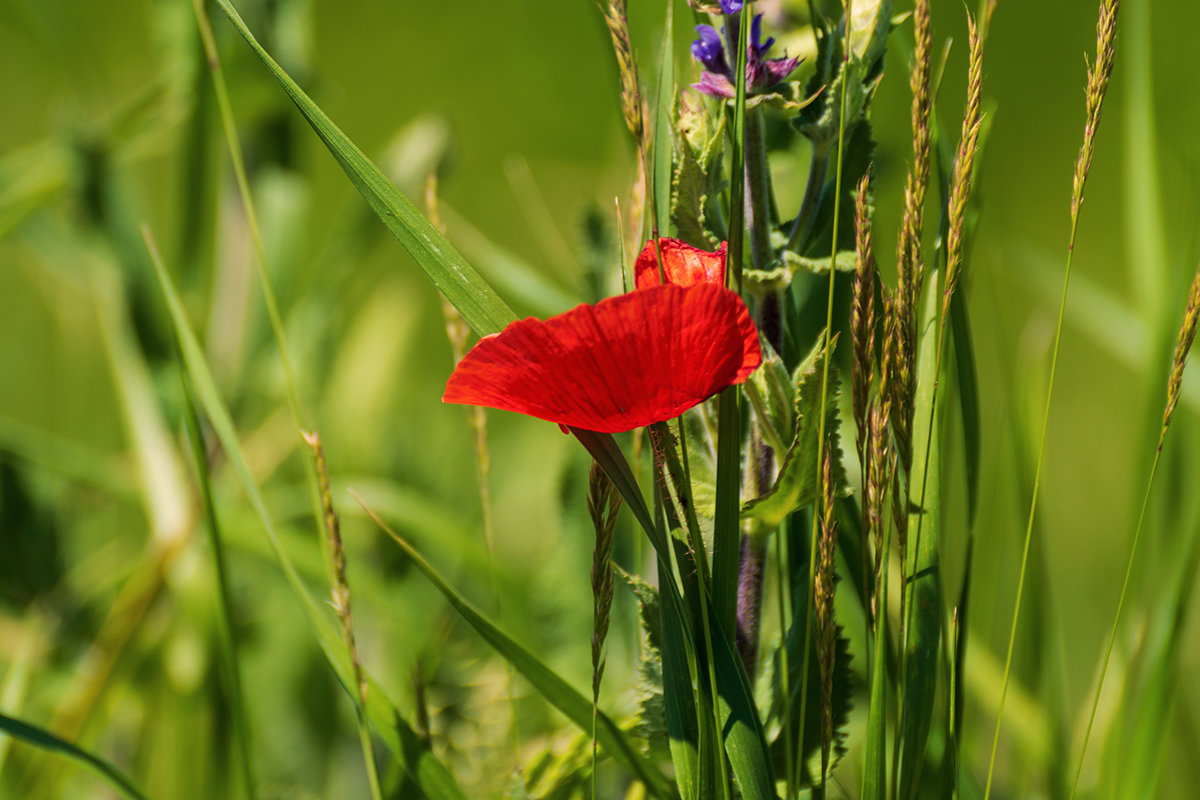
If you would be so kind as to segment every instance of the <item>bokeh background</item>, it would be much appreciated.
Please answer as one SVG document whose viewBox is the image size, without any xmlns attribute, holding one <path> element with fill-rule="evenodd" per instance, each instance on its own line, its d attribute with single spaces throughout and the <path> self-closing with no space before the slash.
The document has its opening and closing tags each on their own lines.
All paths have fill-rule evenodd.
<svg viewBox="0 0 1200 800">
<path fill-rule="evenodd" d="M 182 430 L 183 403 L 168 319 L 138 228 L 149 224 L 180 287 L 285 543 L 318 594 L 324 578 L 296 436 L 191 7 L 185 0 L 0 0 L 0 530 L 0 710 L 44 725 L 121 763 L 152 797 L 229 796 L 229 712 L 219 678 L 210 560 Z M 213 20 L 295 366 L 304 423 L 321 431 L 343 516 L 363 659 L 403 708 L 415 708 L 418 674 L 439 746 L 482 797 L 497 792 L 518 760 L 529 771 L 538 751 L 568 751 L 576 737 L 461 624 L 343 491 L 353 486 L 467 594 L 580 688 L 589 684 L 591 530 L 582 501 L 587 463 L 581 448 L 550 424 L 489 412 L 495 556 L 487 555 L 467 412 L 439 403 L 453 361 L 438 294 L 374 216 L 253 54 L 217 12 Z M 1116 67 L 1079 232 L 1013 689 L 999 767 L 1010 796 L 1058 796 L 1057 765 L 1077 744 L 1156 439 L 1169 353 L 1200 248 L 1200 111 L 1191 46 L 1200 11 L 1192 2 L 1124 3 Z M 446 233 L 520 313 L 555 314 L 611 285 L 619 262 L 614 197 L 628 204 L 634 152 L 621 118 L 615 62 L 596 2 L 277 0 L 237 4 L 262 41 L 330 116 L 420 204 L 426 174 L 437 169 Z M 982 776 L 998 695 L 1068 236 L 1071 177 L 1082 131 L 1084 54 L 1094 51 L 1095 3 L 1000 0 L 985 54 L 986 143 L 978 178 L 979 211 L 966 281 L 981 388 L 983 466 L 969 626 L 967 764 Z M 351 797 L 366 793 L 350 705 L 322 659 L 241 491 L 212 447 L 260 779 L 275 797 Z M 1162 584 L 1197 531 L 1200 382 L 1191 375 L 1166 452 L 1114 676 L 1150 629 Z M 906 63 L 911 31 L 899 28 L 872 116 L 877 136 L 877 252 L 892 253 L 910 144 Z M 93 776 L 0 737 L 0 794 L 12 797 L 105 797 Z M 1182 679 L 1168 723 L 1159 796 L 1183 797 L 1200 779 L 1200 691 Z M 933 4 L 936 46 L 952 41 L 937 106 L 943 132 L 954 140 L 964 90 L 965 8 L 939 0 Z M 635 641 L 630 599 L 620 598 L 604 699 L 612 709 L 630 708 Z M 657 55 L 665 4 L 632 0 L 630 21 L 647 82 Z M 1200 668 L 1200 642 L 1189 595 L 1181 613 L 1180 676 Z M 776 153 L 780 197 L 799 199 L 806 152 Z M 957 592 L 966 532 L 948 535 L 947 586 Z M 676 53 L 686 76 L 691 10 L 676 3 Z M 774 32 L 792 53 L 812 46 L 798 30 Z M 1094 745 L 1087 776 L 1118 755 Z M 950 477 L 951 506 L 962 517 L 962 479 Z M 619 546 L 628 561 L 639 551 L 629 528 Z M 954 449 L 946 469 L 959 476 L 963 458 Z"/>
</svg>

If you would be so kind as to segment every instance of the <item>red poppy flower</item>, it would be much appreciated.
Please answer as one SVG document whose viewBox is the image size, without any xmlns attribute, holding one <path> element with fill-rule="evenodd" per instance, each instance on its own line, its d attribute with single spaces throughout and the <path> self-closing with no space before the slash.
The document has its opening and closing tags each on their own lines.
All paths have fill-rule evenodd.
<svg viewBox="0 0 1200 800">
<path fill-rule="evenodd" d="M 661 252 L 663 273 L 667 282 L 683 286 L 689 286 L 699 283 L 713 283 L 724 286 L 727 244 L 723 241 L 716 251 L 711 252 L 696 248 L 680 240 L 666 237 L 658 239 L 658 248 Z M 635 260 L 635 286 L 639 289 L 660 284 L 657 253 L 654 240 L 650 240 Z"/>
<path fill-rule="evenodd" d="M 459 363 L 447 384 L 443 402 L 480 405 L 531 415 L 564 426 L 611 434 L 671 419 L 730 385 L 743 382 L 762 361 L 757 332 L 740 297 L 721 286 L 705 283 L 688 288 L 667 284 L 639 290 L 573 309 L 544 321 L 529 318 L 511 323 L 500 333 L 484 337 Z"/>
</svg>

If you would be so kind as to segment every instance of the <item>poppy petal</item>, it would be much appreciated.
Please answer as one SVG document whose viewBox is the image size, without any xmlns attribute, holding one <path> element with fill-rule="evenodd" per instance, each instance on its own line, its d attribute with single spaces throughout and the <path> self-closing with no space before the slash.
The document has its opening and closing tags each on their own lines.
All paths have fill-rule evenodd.
<svg viewBox="0 0 1200 800">
<path fill-rule="evenodd" d="M 668 284 L 639 290 L 576 308 L 544 321 L 529 318 L 513 322 L 498 334 L 485 337 L 461 360 L 447 384 L 443 402 L 477 405 L 518 412 L 563 425 L 611 434 L 674 418 L 728 386 L 745 381 L 761 361 L 757 332 L 742 299 L 719 285 L 704 283 L 688 288 Z"/>
<path fill-rule="evenodd" d="M 635 260 L 635 286 L 639 289 L 660 284 L 657 254 L 661 251 L 663 273 L 667 281 L 684 287 L 707 282 L 724 286 L 727 244 L 722 242 L 716 251 L 709 252 L 692 246 L 681 240 L 663 237 L 658 239 L 657 251 L 654 240 L 649 241 Z"/>
</svg>

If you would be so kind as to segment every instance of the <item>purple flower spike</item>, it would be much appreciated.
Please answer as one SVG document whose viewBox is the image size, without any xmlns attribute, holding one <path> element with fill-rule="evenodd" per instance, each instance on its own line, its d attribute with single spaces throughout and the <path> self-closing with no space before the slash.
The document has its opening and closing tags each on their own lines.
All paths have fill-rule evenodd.
<svg viewBox="0 0 1200 800">
<path fill-rule="evenodd" d="M 691 53 L 705 67 L 699 81 L 692 86 L 701 93 L 720 98 L 733 98 L 736 94 L 734 70 L 730 68 L 721 34 L 709 25 L 698 25 L 696 30 L 700 38 L 691 44 Z M 798 66 L 800 59 L 787 57 L 772 59 L 764 57 L 775 41 L 773 36 L 762 42 L 762 13 L 752 19 L 745 75 L 747 96 L 753 96 L 768 92 L 785 80 Z M 744 0 L 721 0 L 722 10 L 727 14 L 735 13 L 743 8 Z"/>
<path fill-rule="evenodd" d="M 691 50 L 693 55 L 705 68 L 709 72 L 725 75 L 732 74 L 726 62 L 722 40 L 720 36 L 715 29 L 707 25 L 697 25 L 696 31 L 700 38 L 692 43 Z"/>
<path fill-rule="evenodd" d="M 761 36 L 761 25 L 763 14 L 758 14 L 753 17 L 750 39 L 750 46 L 759 58 L 763 57 L 775 41 L 775 37 L 770 37 L 766 42 L 760 44 Z"/>
</svg>

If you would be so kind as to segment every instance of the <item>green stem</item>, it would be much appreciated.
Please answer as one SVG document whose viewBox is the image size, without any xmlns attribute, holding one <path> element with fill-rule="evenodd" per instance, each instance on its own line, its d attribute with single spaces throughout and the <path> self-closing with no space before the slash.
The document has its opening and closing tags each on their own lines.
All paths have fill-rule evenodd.
<svg viewBox="0 0 1200 800">
<path fill-rule="evenodd" d="M 802 251 L 810 234 L 823 189 L 828 170 L 830 151 L 828 145 L 814 144 L 809 177 L 799 211 L 793 223 L 792 230 L 786 246 L 788 250 L 798 253 Z"/>
<path fill-rule="evenodd" d="M 1089 741 L 1097 712 L 1105 677 L 1107 671 L 1133 570 L 1135 559 L 1155 477 L 1160 460 L 1162 448 L 1161 438 L 1153 460 L 1136 528 L 1131 544 L 1124 577 L 1116 611 L 1108 640 L 1106 646 L 1082 744 L 1069 798 L 1073 799 L 1076 794 Z"/>
<path fill-rule="evenodd" d="M 765 270 L 774 258 L 770 242 L 770 230 L 774 207 L 768 162 L 763 130 L 762 107 L 757 107 L 746 113 L 744 144 L 745 174 L 744 201 L 746 226 L 749 231 L 750 259 L 755 269 Z"/>
<path fill-rule="evenodd" d="M 238 748 L 240 772 L 247 798 L 256 797 L 252 755 L 250 723 L 246 712 L 242 682 L 232 621 L 231 603 L 224 547 L 221 537 L 212 492 L 206 453 L 192 389 L 182 371 L 180 377 L 186 399 L 185 426 L 194 461 L 207 523 L 206 528 L 212 553 L 217 599 L 217 628 L 223 665 Z"/>
<path fill-rule="evenodd" d="M 811 653 L 812 619 L 814 602 L 815 576 L 820 514 L 814 510 L 810 537 L 808 579 L 810 588 L 806 592 L 806 601 L 804 647 L 801 665 L 800 721 L 798 749 L 799 757 L 803 759 L 809 664 Z M 829 349 L 833 316 L 836 270 L 830 268 L 827 290 L 827 312 L 823 340 L 821 395 L 819 418 L 817 464 L 817 487 L 823 485 L 823 469 L 826 432 L 830 356 Z M 842 179 L 845 132 L 846 87 L 848 82 L 843 79 L 839 112 L 839 133 L 837 139 L 836 175 L 832 230 L 831 263 L 836 259 L 841 196 L 839 189 Z M 845 36 L 847 43 L 851 37 L 851 1 L 847 0 L 844 5 Z M 849 62 L 848 49 L 843 57 L 842 72 L 846 72 Z"/>
<path fill-rule="evenodd" d="M 992 743 L 984 795 L 984 800 L 989 800 L 991 789 L 1003 714 L 1008 689 L 1023 592 L 1027 571 L 1036 508 L 1040 485 L 1047 433 L 1062 332 L 1077 226 L 1077 217 L 1072 222 L 1067 259 L 1053 345 L 1047 393 L 1043 416 L 1031 498 L 1028 514 L 1015 601 L 1007 649 L 1001 693 Z"/>
</svg>

